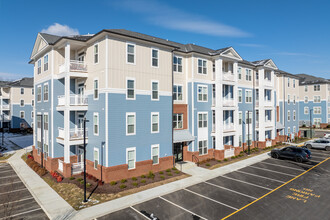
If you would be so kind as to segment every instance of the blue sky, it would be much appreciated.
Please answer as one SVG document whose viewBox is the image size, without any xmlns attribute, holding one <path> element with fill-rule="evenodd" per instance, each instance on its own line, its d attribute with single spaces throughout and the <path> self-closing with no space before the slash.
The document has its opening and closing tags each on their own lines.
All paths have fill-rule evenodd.
<svg viewBox="0 0 330 220">
<path fill-rule="evenodd" d="M 183 43 L 193 43 L 214 49 L 233 46 L 243 58 L 250 61 L 271 58 L 279 68 L 293 74 L 306 73 L 321 77 L 330 78 L 330 30 L 329 26 L 330 16 L 329 10 L 330 2 L 324 1 L 278 0 L 274 1 L 264 0 L 199 1 L 189 0 L 163 1 L 135 0 L 93 1 L 89 0 L 71 1 L 67 0 L 47 1 L 0 0 L 0 80 L 15 79 L 27 76 L 33 76 L 33 67 L 28 62 L 37 33 L 41 31 L 56 34 L 78 34 L 96 33 L 103 29 L 121 28 L 143 33 Z"/>
</svg>

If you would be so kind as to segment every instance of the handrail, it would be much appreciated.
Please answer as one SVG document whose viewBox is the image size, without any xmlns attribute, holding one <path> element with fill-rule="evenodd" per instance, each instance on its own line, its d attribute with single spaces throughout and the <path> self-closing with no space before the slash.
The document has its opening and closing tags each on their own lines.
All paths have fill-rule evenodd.
<svg viewBox="0 0 330 220">
<path fill-rule="evenodd" d="M 196 155 L 192 154 L 192 161 L 194 162 L 194 158 L 198 161 L 196 162 L 195 162 L 197 165 L 198 167 L 200 162 L 199 163 L 199 159 Z"/>
</svg>

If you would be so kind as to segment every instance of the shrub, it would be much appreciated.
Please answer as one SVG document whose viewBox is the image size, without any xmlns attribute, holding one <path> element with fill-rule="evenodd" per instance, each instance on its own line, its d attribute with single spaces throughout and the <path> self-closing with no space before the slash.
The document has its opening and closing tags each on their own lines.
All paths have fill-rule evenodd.
<svg viewBox="0 0 330 220">
<path fill-rule="evenodd" d="M 231 159 L 235 159 L 235 156 L 232 156 Z"/>
<path fill-rule="evenodd" d="M 82 178 L 78 178 L 77 181 L 79 181 L 79 182 L 83 180 Z"/>
<path fill-rule="evenodd" d="M 226 158 L 223 160 L 226 162 L 229 160 Z"/>
<path fill-rule="evenodd" d="M 137 178 L 136 177 L 132 177 L 132 181 L 137 181 Z"/>
<path fill-rule="evenodd" d="M 165 179 L 165 176 L 163 175 L 160 176 L 161 179 Z"/>
<path fill-rule="evenodd" d="M 84 180 L 82 180 L 81 179 L 80 184 L 84 184 Z"/>
<path fill-rule="evenodd" d="M 57 182 L 60 182 L 64 179 L 60 176 L 57 177 Z"/>
<path fill-rule="evenodd" d="M 75 177 L 71 177 L 68 179 L 73 180 L 75 179 Z"/>
<path fill-rule="evenodd" d="M 86 183 L 86 187 L 88 188 L 92 185 L 90 183 Z"/>
<path fill-rule="evenodd" d="M 146 183 L 146 180 L 144 179 L 139 182 L 143 183 Z"/>
<path fill-rule="evenodd" d="M 171 169 L 167 169 L 166 172 L 171 172 Z"/>
<path fill-rule="evenodd" d="M 168 176 L 172 176 L 174 174 L 170 173 L 167 173 Z"/>
<path fill-rule="evenodd" d="M 146 178 L 146 176 L 145 175 L 141 175 L 141 178 Z"/>
<path fill-rule="evenodd" d="M 122 179 L 121 182 L 122 183 L 124 183 L 128 181 L 126 179 Z"/>
<path fill-rule="evenodd" d="M 217 160 L 217 162 L 221 163 L 222 161 L 221 160 Z"/>
<path fill-rule="evenodd" d="M 175 173 L 178 174 L 181 172 L 178 170 L 176 170 Z"/>
<path fill-rule="evenodd" d="M 159 174 L 164 174 L 164 172 L 162 171 L 160 171 Z"/>
<path fill-rule="evenodd" d="M 116 185 L 118 183 L 115 181 L 111 181 L 110 184 L 112 186 Z"/>
<path fill-rule="evenodd" d="M 127 187 L 125 184 L 121 184 L 120 187 L 120 189 L 123 189 Z"/>
<path fill-rule="evenodd" d="M 210 166 L 209 162 L 208 164 L 207 162 L 206 166 Z"/>
<path fill-rule="evenodd" d="M 137 182 L 133 182 L 132 185 L 136 187 L 137 185 L 138 187 L 138 183 Z"/>
<path fill-rule="evenodd" d="M 153 179 L 155 176 L 152 171 L 149 171 L 148 176 L 146 177 L 151 178 Z"/>
<path fill-rule="evenodd" d="M 177 170 L 177 168 L 175 167 L 173 167 L 172 170 Z"/>
</svg>

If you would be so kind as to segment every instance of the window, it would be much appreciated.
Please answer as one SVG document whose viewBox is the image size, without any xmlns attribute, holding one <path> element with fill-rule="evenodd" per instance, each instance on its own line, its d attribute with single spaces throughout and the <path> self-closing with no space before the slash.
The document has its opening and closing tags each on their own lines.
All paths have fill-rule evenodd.
<svg viewBox="0 0 330 220">
<path fill-rule="evenodd" d="M 37 88 L 37 102 L 41 102 L 41 86 L 40 84 Z"/>
<path fill-rule="evenodd" d="M 242 68 L 240 66 L 238 69 L 238 79 L 242 79 Z"/>
<path fill-rule="evenodd" d="M 320 91 L 320 85 L 318 84 L 319 85 L 314 85 L 314 91 Z"/>
<path fill-rule="evenodd" d="M 250 90 L 246 90 L 245 93 L 245 102 L 248 103 L 252 103 L 252 91 Z"/>
<path fill-rule="evenodd" d="M 45 84 L 44 87 L 44 101 L 47 102 L 48 100 L 48 84 Z"/>
<path fill-rule="evenodd" d="M 198 100 L 200 102 L 207 102 L 208 98 L 208 86 L 203 85 L 199 85 L 197 86 Z"/>
<path fill-rule="evenodd" d="M 132 44 L 127 43 L 127 63 L 135 64 L 135 46 L 136 45 Z"/>
<path fill-rule="evenodd" d="M 304 114 L 309 114 L 309 107 L 304 107 Z"/>
<path fill-rule="evenodd" d="M 183 127 L 183 114 L 181 113 L 179 114 L 173 114 L 173 128 L 176 129 L 182 129 Z"/>
<path fill-rule="evenodd" d="M 241 103 L 242 103 L 242 89 L 238 89 L 238 102 Z"/>
<path fill-rule="evenodd" d="M 198 116 L 198 128 L 207 128 L 207 113 L 199 113 Z"/>
<path fill-rule="evenodd" d="M 290 116 L 291 118 L 290 113 L 290 109 L 287 113 L 287 121 L 290 121 Z"/>
<path fill-rule="evenodd" d="M 243 145 L 242 144 L 242 135 L 239 135 L 239 146 Z"/>
<path fill-rule="evenodd" d="M 23 95 L 24 93 L 24 88 L 21 88 L 20 90 L 20 94 Z"/>
<path fill-rule="evenodd" d="M 290 127 L 287 128 L 288 134 L 292 133 L 291 132 L 291 131 Z"/>
<path fill-rule="evenodd" d="M 94 135 L 99 135 L 99 119 L 98 115 L 99 117 L 98 113 L 94 113 L 93 116 L 93 126 L 94 130 L 93 128 Z"/>
<path fill-rule="evenodd" d="M 246 69 L 246 81 L 252 81 L 252 77 L 251 70 L 250 69 Z"/>
<path fill-rule="evenodd" d="M 96 44 L 94 46 L 94 64 L 97 64 L 99 61 L 99 46 L 100 45 Z"/>
<path fill-rule="evenodd" d="M 99 95 L 98 89 L 99 85 L 98 87 L 98 81 L 96 78 L 94 81 L 94 99 L 98 99 Z"/>
<path fill-rule="evenodd" d="M 173 88 L 173 100 L 182 100 L 182 86 L 180 85 L 174 85 Z"/>
<path fill-rule="evenodd" d="M 322 118 L 314 118 L 314 124 L 317 128 L 320 127 L 321 119 Z"/>
<path fill-rule="evenodd" d="M 136 120 L 135 115 L 136 117 L 135 113 L 126 113 L 126 135 L 135 135 L 136 131 Z"/>
<path fill-rule="evenodd" d="M 40 58 L 37 62 L 37 73 L 40 74 L 41 72 L 41 60 Z"/>
<path fill-rule="evenodd" d="M 290 87 L 290 78 L 288 76 L 288 87 Z"/>
<path fill-rule="evenodd" d="M 44 56 L 44 71 L 47 71 L 48 69 L 48 54 Z"/>
<path fill-rule="evenodd" d="M 34 88 L 31 89 L 32 95 L 34 95 Z"/>
<path fill-rule="evenodd" d="M 271 71 L 265 71 L 264 75 L 264 79 L 268 81 L 271 81 Z"/>
<path fill-rule="evenodd" d="M 295 79 L 293 79 L 293 88 L 295 88 Z"/>
<path fill-rule="evenodd" d="M 158 67 L 158 52 L 160 52 L 156 49 L 152 49 L 152 66 L 154 67 Z"/>
<path fill-rule="evenodd" d="M 20 106 L 23 107 L 24 107 L 24 100 L 20 100 Z"/>
<path fill-rule="evenodd" d="M 293 133 L 296 133 L 296 126 L 293 126 Z"/>
<path fill-rule="evenodd" d="M 159 83 L 156 81 L 152 81 L 152 95 L 151 99 L 154 100 L 159 100 L 159 90 L 158 92 L 159 88 Z"/>
<path fill-rule="evenodd" d="M 270 102 L 271 100 L 271 95 L 272 91 L 267 89 L 265 89 L 264 92 L 264 97 L 265 101 L 266 101 Z"/>
<path fill-rule="evenodd" d="M 198 142 L 200 144 L 198 145 L 199 151 L 199 155 L 204 155 L 208 153 L 207 150 L 208 149 L 207 144 L 207 140 L 202 140 Z"/>
<path fill-rule="evenodd" d="M 245 116 L 245 123 L 248 124 L 252 124 L 252 112 L 246 111 Z"/>
<path fill-rule="evenodd" d="M 293 103 L 295 106 L 296 102 L 296 96 L 293 96 Z"/>
<path fill-rule="evenodd" d="M 126 162 L 128 166 L 128 169 L 135 169 L 136 148 L 135 147 L 133 148 L 127 148 L 126 150 L 127 156 L 127 160 Z"/>
<path fill-rule="evenodd" d="M 202 59 L 198 59 L 198 73 L 201 74 L 207 74 L 207 61 Z"/>
<path fill-rule="evenodd" d="M 126 88 L 127 88 L 126 95 L 126 99 L 129 99 L 134 100 L 135 98 L 135 80 L 133 79 L 127 79 Z"/>
<path fill-rule="evenodd" d="M 34 100 L 31 100 L 31 105 L 34 106 Z"/>
<path fill-rule="evenodd" d="M 45 114 L 44 117 L 44 125 L 43 129 L 48 131 L 49 130 L 49 126 L 48 122 L 49 124 L 48 119 L 48 115 Z"/>
<path fill-rule="evenodd" d="M 308 103 L 308 97 L 306 95 L 304 98 L 304 103 Z"/>
<path fill-rule="evenodd" d="M 174 56 L 173 59 L 173 71 L 176 72 L 182 72 L 182 57 Z"/>
<path fill-rule="evenodd" d="M 240 114 L 238 115 L 239 125 L 243 124 L 242 123 L 242 112 L 241 111 L 237 114 Z"/>
<path fill-rule="evenodd" d="M 288 95 L 287 103 L 290 104 L 290 95 Z"/>
<path fill-rule="evenodd" d="M 156 113 L 151 113 L 151 133 L 159 133 L 159 114 L 158 112 Z"/>
<path fill-rule="evenodd" d="M 158 164 L 159 162 L 159 145 L 151 145 L 151 155 L 152 163 L 154 164 Z"/>
<path fill-rule="evenodd" d="M 34 117 L 34 113 L 35 112 L 31 111 L 31 116 L 32 120 Z"/>
<path fill-rule="evenodd" d="M 316 114 L 321 114 L 321 107 L 313 107 L 313 113 Z"/>
<path fill-rule="evenodd" d="M 314 103 L 320 103 L 321 101 L 321 100 L 320 96 L 314 96 Z"/>
<path fill-rule="evenodd" d="M 308 93 L 308 86 L 306 84 L 304 88 L 306 93 L 307 91 Z"/>
<path fill-rule="evenodd" d="M 98 148 L 94 148 L 94 169 L 97 169 L 97 167 L 99 163 L 99 149 Z"/>
<path fill-rule="evenodd" d="M 25 112 L 24 111 L 20 111 L 20 118 L 23 119 L 25 118 Z"/>
<path fill-rule="evenodd" d="M 293 110 L 293 121 L 296 121 L 296 112 L 297 111 Z"/>
</svg>

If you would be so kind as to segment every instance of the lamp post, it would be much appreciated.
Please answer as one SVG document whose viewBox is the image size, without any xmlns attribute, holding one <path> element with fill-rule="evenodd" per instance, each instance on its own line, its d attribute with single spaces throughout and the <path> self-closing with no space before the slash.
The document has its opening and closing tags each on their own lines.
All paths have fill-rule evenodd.
<svg viewBox="0 0 330 220">
<path fill-rule="evenodd" d="M 83 141 L 84 147 L 84 198 L 83 202 L 85 203 L 87 202 L 86 195 L 86 122 L 90 122 L 87 120 L 86 121 L 86 117 L 84 117 L 83 122 L 83 137 L 84 143 Z"/>
<path fill-rule="evenodd" d="M 310 138 L 312 138 L 312 109 L 310 109 Z"/>
<path fill-rule="evenodd" d="M 248 128 L 248 155 L 250 155 L 250 127 L 249 129 L 250 122 L 250 116 L 249 118 L 250 113 L 249 115 L 250 111 L 248 111 L 248 124 L 247 122 Z"/>
<path fill-rule="evenodd" d="M 2 147 L 4 147 L 4 112 L 2 115 Z"/>
</svg>

